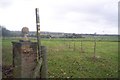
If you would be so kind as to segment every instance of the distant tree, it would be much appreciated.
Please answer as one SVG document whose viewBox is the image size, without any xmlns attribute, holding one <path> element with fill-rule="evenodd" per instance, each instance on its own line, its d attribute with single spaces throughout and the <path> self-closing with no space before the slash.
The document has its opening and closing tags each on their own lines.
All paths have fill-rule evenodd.
<svg viewBox="0 0 120 80">
<path fill-rule="evenodd" d="M 76 38 L 76 34 L 74 32 L 72 35 L 73 38 Z"/>
<path fill-rule="evenodd" d="M 11 36 L 11 31 L 2 26 L 0 26 L 0 30 L 2 33 L 3 38 L 4 37 L 8 37 Z"/>
<path fill-rule="evenodd" d="M 82 35 L 81 34 L 77 34 L 73 33 L 72 36 L 74 38 L 82 38 Z"/>
</svg>

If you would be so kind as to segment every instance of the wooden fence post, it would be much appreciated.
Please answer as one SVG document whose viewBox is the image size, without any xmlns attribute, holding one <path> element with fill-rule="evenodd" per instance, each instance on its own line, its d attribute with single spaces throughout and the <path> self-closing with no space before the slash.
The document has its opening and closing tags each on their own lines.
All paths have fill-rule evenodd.
<svg viewBox="0 0 120 80">
<path fill-rule="evenodd" d="M 41 78 L 47 78 L 48 77 L 47 74 L 47 48 L 45 46 L 41 46 L 41 56 L 43 60 L 42 63 L 40 75 L 41 75 Z"/>
<path fill-rule="evenodd" d="M 70 41 L 67 42 L 69 42 L 68 44 L 69 50 L 70 48 Z"/>
<path fill-rule="evenodd" d="M 83 52 L 82 43 L 82 39 L 81 42 L 81 52 Z"/>
<path fill-rule="evenodd" d="M 74 42 L 74 46 L 73 50 L 75 51 L 75 40 Z"/>
<path fill-rule="evenodd" d="M 94 35 L 94 56 L 93 57 L 95 62 L 96 54 L 96 36 L 95 38 L 96 34 L 95 32 Z"/>
</svg>

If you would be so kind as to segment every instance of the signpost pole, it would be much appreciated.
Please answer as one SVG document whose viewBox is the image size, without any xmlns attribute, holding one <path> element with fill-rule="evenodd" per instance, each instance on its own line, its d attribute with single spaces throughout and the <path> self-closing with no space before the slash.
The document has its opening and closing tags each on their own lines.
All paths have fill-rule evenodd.
<svg viewBox="0 0 120 80">
<path fill-rule="evenodd" d="M 37 32 L 37 36 L 38 48 L 38 57 L 39 55 L 38 59 L 40 59 L 41 55 L 41 51 L 40 47 L 41 49 L 40 45 L 41 47 L 40 34 L 40 26 L 39 13 L 39 8 L 37 8 L 35 9 L 36 17 L 36 24 Z"/>
</svg>

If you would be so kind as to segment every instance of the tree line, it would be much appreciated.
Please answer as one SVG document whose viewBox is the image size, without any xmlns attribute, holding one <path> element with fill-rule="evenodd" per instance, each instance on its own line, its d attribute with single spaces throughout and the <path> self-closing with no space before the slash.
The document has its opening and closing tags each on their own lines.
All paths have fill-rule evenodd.
<svg viewBox="0 0 120 80">
<path fill-rule="evenodd" d="M 66 34 L 66 32 L 63 36 L 62 33 L 59 35 L 57 33 L 53 34 L 54 33 L 49 34 L 51 33 L 47 34 L 44 34 L 44 32 L 41 32 L 40 36 L 42 37 L 40 38 L 80 38 L 83 36 L 80 34 L 74 34 L 76 33 Z M 20 37 L 21 35 L 21 31 L 11 31 L 9 30 L 5 27 L 0 25 L 0 33 L 2 37 Z M 33 32 L 29 32 L 28 38 L 29 37 L 36 37 L 36 32 L 35 31 Z"/>
<path fill-rule="evenodd" d="M 7 37 L 11 36 L 11 31 L 7 29 L 3 26 L 0 25 L 0 33 L 2 36 L 3 37 Z"/>
<path fill-rule="evenodd" d="M 14 37 L 19 36 L 17 37 L 21 36 L 21 32 L 19 31 L 15 32 L 17 31 L 11 31 L 9 30 L 5 27 L 0 25 L 0 35 L 3 37 Z"/>
</svg>

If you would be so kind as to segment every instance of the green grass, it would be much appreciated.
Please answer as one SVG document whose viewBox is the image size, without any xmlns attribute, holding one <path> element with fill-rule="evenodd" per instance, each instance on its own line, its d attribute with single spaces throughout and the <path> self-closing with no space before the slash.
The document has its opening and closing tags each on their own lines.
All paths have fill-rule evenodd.
<svg viewBox="0 0 120 80">
<path fill-rule="evenodd" d="M 43 39 L 41 43 L 43 43 L 41 44 L 47 47 L 47 49 L 48 73 L 48 77 L 53 78 L 71 78 L 69 77 L 76 78 L 114 78 L 118 77 L 118 42 L 101 41 L 97 41 L 96 51 L 96 55 L 97 57 L 94 61 L 93 54 L 93 50 L 94 42 L 92 41 L 84 40 L 83 43 L 83 51 L 81 51 L 81 45 L 80 40 L 82 39 L 74 39 L 76 40 L 70 39 Z M 4 65 L 8 65 L 12 64 L 12 45 L 11 41 L 15 40 L 13 39 L 4 39 L 2 43 L 3 45 L 3 63 Z M 74 48 L 74 41 L 75 43 L 75 51 Z M 36 41 L 34 40 L 33 40 L 31 41 Z M 70 49 L 69 47 L 70 44 Z"/>
<path fill-rule="evenodd" d="M 3 39 L 2 42 L 2 64 L 5 65 L 11 65 L 12 63 L 12 44 L 10 39 Z"/>
</svg>

